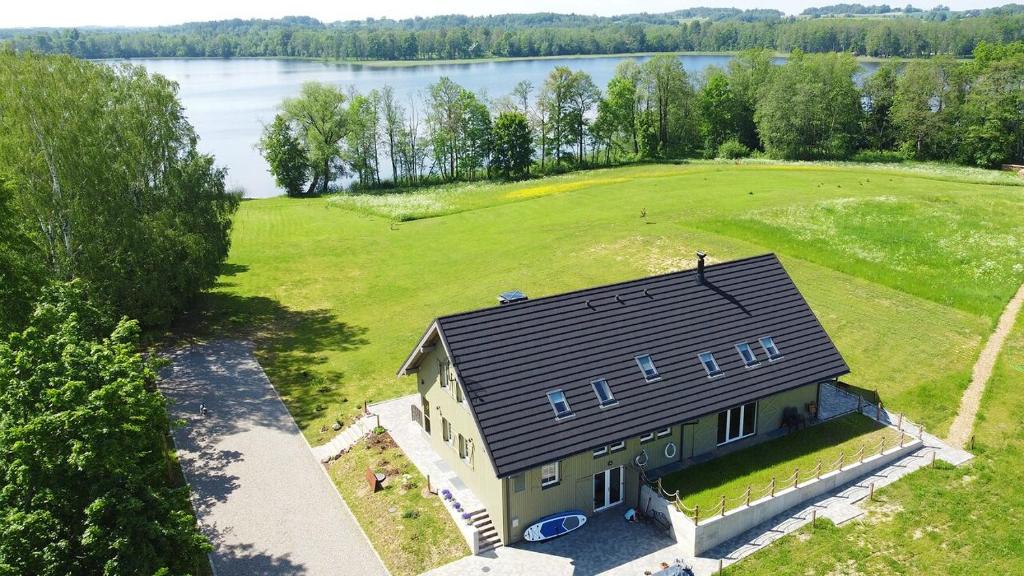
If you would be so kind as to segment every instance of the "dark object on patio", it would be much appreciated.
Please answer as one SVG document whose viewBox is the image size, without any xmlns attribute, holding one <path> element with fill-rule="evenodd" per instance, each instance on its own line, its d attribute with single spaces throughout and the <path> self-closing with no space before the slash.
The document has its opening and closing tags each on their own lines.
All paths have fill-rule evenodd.
<svg viewBox="0 0 1024 576">
<path fill-rule="evenodd" d="M 369 467 L 366 471 L 366 480 L 373 493 L 382 490 L 382 483 L 385 479 L 386 475 L 382 473 L 374 473 Z"/>
<path fill-rule="evenodd" d="M 694 574 L 690 566 L 680 560 L 676 560 L 673 564 L 663 568 L 657 572 L 656 572 L 651 576 L 693 576 Z"/>
<path fill-rule="evenodd" d="M 781 426 L 787 428 L 787 431 L 791 432 L 806 426 L 807 420 L 805 416 L 801 415 L 796 407 L 784 407 L 781 423 Z"/>
<path fill-rule="evenodd" d="M 807 412 L 809 416 L 812 420 L 817 419 L 818 413 L 818 407 L 816 402 L 808 402 L 805 406 Z"/>
</svg>

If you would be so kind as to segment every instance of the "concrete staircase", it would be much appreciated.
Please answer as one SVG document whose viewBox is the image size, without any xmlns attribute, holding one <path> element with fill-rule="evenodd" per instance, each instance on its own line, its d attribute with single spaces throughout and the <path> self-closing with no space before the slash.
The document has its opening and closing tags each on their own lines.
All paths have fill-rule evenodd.
<svg viewBox="0 0 1024 576">
<path fill-rule="evenodd" d="M 479 549 L 476 554 L 481 554 L 494 549 L 500 547 L 502 544 L 495 527 L 485 509 L 480 509 L 470 514 L 470 523 L 478 532 Z"/>
<path fill-rule="evenodd" d="M 311 448 L 316 459 L 324 464 L 334 459 L 344 451 L 348 449 L 365 436 L 375 427 L 375 418 L 371 415 L 361 417 L 357 421 L 337 435 L 328 443 Z"/>
</svg>

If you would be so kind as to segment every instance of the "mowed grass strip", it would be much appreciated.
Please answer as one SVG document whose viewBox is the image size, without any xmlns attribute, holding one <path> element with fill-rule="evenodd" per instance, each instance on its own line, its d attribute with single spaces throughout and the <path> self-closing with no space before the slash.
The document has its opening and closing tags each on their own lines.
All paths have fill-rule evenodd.
<svg viewBox="0 0 1024 576">
<path fill-rule="evenodd" d="M 425 494 L 426 480 L 398 448 L 387 433 L 374 434 L 359 442 L 349 451 L 329 465 L 330 476 L 383 560 L 390 573 L 396 576 L 415 575 L 458 559 L 468 554 L 469 549 L 439 497 Z M 387 474 L 382 491 L 372 492 L 366 478 L 367 469 Z M 358 568 L 354 566 L 338 566 L 339 573 L 347 573 Z"/>
<path fill-rule="evenodd" d="M 869 504 L 867 517 L 838 528 L 820 520 L 816 530 L 808 527 L 769 546 L 730 569 L 733 574 L 775 576 L 779 574 L 888 574 L 911 575 L 950 574 L 1024 574 L 1024 542 L 1019 528 L 1024 525 L 1024 394 L 1019 393 L 1024 386 L 1024 319 L 1018 318 L 1016 327 L 1006 344 L 986 389 L 976 427 L 975 460 L 960 469 L 945 465 L 922 469 L 875 493 L 877 501 Z"/>
<path fill-rule="evenodd" d="M 929 267 L 894 268 L 899 242 L 878 242 L 884 279 L 867 264 L 851 267 L 845 249 L 821 247 L 829 242 L 776 220 L 768 227 L 748 224 L 753 215 L 812 207 L 821 202 L 844 201 L 870 215 L 876 208 L 870 199 L 890 195 L 911 206 L 901 219 L 879 220 L 877 227 L 912 229 L 920 224 L 912 216 L 932 205 L 936 193 L 956 199 L 959 211 L 982 210 L 992 238 L 1015 228 L 1008 218 L 1024 209 L 1023 188 L 916 177 L 880 178 L 877 171 L 845 166 L 699 165 L 655 165 L 596 171 L 506 186 L 489 183 L 479 198 L 466 193 L 480 207 L 400 224 L 369 211 L 344 208 L 328 199 L 297 200 L 284 198 L 244 202 L 236 220 L 231 255 L 220 285 L 207 296 L 206 323 L 217 333 L 256 335 L 260 360 L 311 444 L 328 441 L 334 420 L 347 423 L 363 401 L 389 398 L 415 390 L 412 378 L 396 379 L 395 371 L 433 317 L 495 304 L 497 293 L 516 287 L 533 297 L 690 267 L 695 249 L 705 250 L 717 261 L 774 251 L 778 253 L 852 368 L 851 384 L 878 391 L 887 404 L 941 434 L 949 423 L 981 342 L 1016 282 L 1024 278 L 1011 263 L 1020 259 L 997 244 L 982 242 L 976 261 L 993 260 L 995 270 L 1005 271 L 1003 285 L 957 277 L 961 264 L 937 256 Z M 936 250 L 965 237 L 978 222 L 974 217 L 953 219 L 945 227 L 926 222 Z M 925 294 L 944 281 L 965 298 L 974 283 L 987 304 L 971 307 Z M 585 186 L 514 201 L 503 196 L 534 187 L 588 181 Z M 844 244 L 879 233 L 868 218 L 863 225 L 838 224 Z M 998 200 L 1008 216 L 999 216 L 984 206 Z"/>
<path fill-rule="evenodd" d="M 859 414 L 851 414 L 804 429 L 682 470 L 662 478 L 663 489 L 670 493 L 678 490 L 680 499 L 690 510 L 698 505 L 704 518 L 720 506 L 721 498 L 726 497 L 726 511 L 744 504 L 747 487 L 751 488 L 751 502 L 769 493 L 772 479 L 776 480 L 776 490 L 781 491 L 792 486 L 792 478 L 798 473 L 801 483 L 812 479 L 817 465 L 821 463 L 823 473 L 833 470 L 841 455 L 846 455 L 846 466 L 855 463 L 854 457 L 863 447 L 865 457 L 877 454 L 880 446 L 887 450 L 899 445 L 900 437 L 898 432 Z"/>
</svg>

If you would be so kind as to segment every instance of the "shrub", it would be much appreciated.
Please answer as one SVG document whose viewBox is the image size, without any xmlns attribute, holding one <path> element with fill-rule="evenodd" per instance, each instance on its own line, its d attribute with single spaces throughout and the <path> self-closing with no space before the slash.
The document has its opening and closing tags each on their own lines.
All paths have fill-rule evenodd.
<svg viewBox="0 0 1024 576">
<path fill-rule="evenodd" d="M 905 155 L 898 151 L 878 150 L 860 150 L 851 157 L 851 161 L 855 162 L 872 163 L 900 163 L 906 160 Z"/>
<path fill-rule="evenodd" d="M 722 143 L 717 150 L 717 157 L 725 159 L 736 159 L 749 157 L 751 153 L 750 149 L 736 139 L 731 139 Z"/>
<path fill-rule="evenodd" d="M 415 519 L 420 516 L 420 512 L 415 509 L 407 509 L 402 514 L 402 518 L 407 519 Z"/>
</svg>

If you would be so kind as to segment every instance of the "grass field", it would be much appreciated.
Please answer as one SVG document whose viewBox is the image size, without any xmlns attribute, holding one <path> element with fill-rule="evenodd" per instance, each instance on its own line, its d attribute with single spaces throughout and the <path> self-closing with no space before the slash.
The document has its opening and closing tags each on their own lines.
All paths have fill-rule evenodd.
<svg viewBox="0 0 1024 576">
<path fill-rule="evenodd" d="M 850 414 L 753 447 L 738 451 L 666 476 L 662 480 L 664 490 L 670 493 L 678 490 L 680 499 L 691 510 L 697 505 L 706 515 L 719 506 L 721 497 L 726 497 L 727 511 L 744 503 L 743 495 L 750 486 L 753 501 L 764 496 L 773 477 L 779 482 L 792 477 L 798 470 L 801 483 L 808 480 L 819 462 L 825 472 L 832 471 L 841 454 L 847 455 L 846 464 L 854 463 L 852 457 L 863 447 L 867 456 L 877 454 L 877 449 L 881 444 L 887 450 L 899 444 L 900 436 L 896 431 L 860 414 Z M 790 486 L 786 483 L 776 485 L 779 491 Z"/>
<path fill-rule="evenodd" d="M 332 462 L 329 467 L 329 474 L 391 573 L 396 576 L 411 576 L 462 557 L 469 553 L 469 549 L 445 508 L 443 501 L 437 496 L 424 496 L 426 480 L 398 448 L 387 434 L 373 435 L 356 444 L 344 457 Z M 375 493 L 370 490 L 365 476 L 367 469 L 387 474 L 382 490 Z M 339 573 L 349 573 L 356 567 L 339 565 Z"/>
<path fill-rule="evenodd" d="M 1008 340 L 983 399 L 976 431 L 975 461 L 967 467 L 923 469 L 879 491 L 866 519 L 837 528 L 826 523 L 813 530 L 808 528 L 783 539 L 740 563 L 730 572 L 736 574 L 775 576 L 779 574 L 903 574 L 1024 574 L 1024 538 L 1020 529 L 1024 522 L 1024 396 L 1020 392 L 1024 385 L 1024 321 L 1018 319 L 1016 328 Z"/>
<path fill-rule="evenodd" d="M 412 194 L 294 200 L 285 198 L 244 202 L 236 220 L 230 258 L 219 286 L 209 293 L 196 321 L 220 333 L 257 333 L 260 360 L 309 440 L 315 444 L 327 441 L 333 420 L 348 421 L 364 400 L 378 400 L 413 391 L 412 379 L 396 380 L 395 371 L 434 316 L 495 304 L 495 294 L 513 287 L 538 296 L 692 266 L 696 248 L 708 251 L 713 261 L 776 251 L 852 367 L 851 384 L 878 391 L 887 404 L 942 434 L 951 421 L 982 339 L 1023 276 L 1024 188 L 998 173 L 925 167 L 776 164 L 753 163 L 739 165 L 715 163 L 643 166 L 594 171 L 510 185 L 470 184 Z"/>
</svg>

